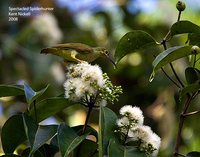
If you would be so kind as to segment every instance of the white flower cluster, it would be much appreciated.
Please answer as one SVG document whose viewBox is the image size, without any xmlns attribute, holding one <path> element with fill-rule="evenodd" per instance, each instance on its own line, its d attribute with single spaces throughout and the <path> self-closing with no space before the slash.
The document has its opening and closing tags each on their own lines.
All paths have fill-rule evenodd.
<svg viewBox="0 0 200 157">
<path fill-rule="evenodd" d="M 88 102 L 95 101 L 96 97 L 98 96 L 98 91 L 99 89 L 104 87 L 105 82 L 103 76 L 103 74 L 101 68 L 97 65 L 91 65 L 86 62 L 85 63 L 73 64 L 69 64 L 71 65 L 67 66 L 67 79 L 65 83 L 64 82 L 65 93 L 65 97 L 70 100 L 78 102 L 84 102 L 87 104 Z M 105 104 L 105 101 L 101 100 L 103 101 L 101 102 Z M 91 100 L 92 99 L 93 99 L 95 100 Z"/>
<path fill-rule="evenodd" d="M 147 154 L 154 157 L 157 156 L 158 151 L 161 143 L 161 140 L 159 136 L 153 132 L 149 126 L 147 126 L 143 125 L 144 118 L 141 109 L 138 107 L 134 107 L 130 105 L 126 105 L 121 108 L 120 111 L 121 118 L 117 120 L 118 130 L 121 134 L 121 137 L 125 144 L 129 142 L 134 141 L 136 142 L 138 147 L 139 147 L 140 151 L 144 151 Z"/>
<path fill-rule="evenodd" d="M 58 43 L 62 38 L 62 33 L 58 26 L 56 19 L 51 13 L 47 13 L 45 12 L 40 15 L 35 17 L 31 23 L 31 27 L 41 36 L 43 40 L 46 45 L 50 45 Z"/>
</svg>

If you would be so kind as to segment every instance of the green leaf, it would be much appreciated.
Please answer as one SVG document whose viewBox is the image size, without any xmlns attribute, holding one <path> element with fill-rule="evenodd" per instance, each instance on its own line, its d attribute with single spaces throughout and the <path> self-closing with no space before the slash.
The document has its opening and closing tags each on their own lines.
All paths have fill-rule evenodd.
<svg viewBox="0 0 200 157">
<path fill-rule="evenodd" d="M 108 157 L 146 157 L 145 153 L 140 152 L 138 149 L 132 146 L 130 147 L 126 146 L 126 147 L 120 144 L 116 141 L 112 139 L 111 139 L 109 143 L 108 150 Z"/>
<path fill-rule="evenodd" d="M 28 103 L 29 105 L 31 101 L 31 100 L 36 94 L 36 93 L 28 84 L 24 83 L 24 90 L 26 99 Z"/>
<path fill-rule="evenodd" d="M 126 34 L 122 37 L 118 43 L 115 53 L 115 59 L 117 64 L 126 54 L 132 53 L 146 48 L 153 45 L 157 45 L 157 44 L 153 37 L 147 33 L 143 31 L 139 30 L 135 30 L 135 31 L 130 32 Z"/>
<path fill-rule="evenodd" d="M 16 85 L 2 85 L 4 84 L 0 85 L 0 97 L 13 96 L 24 95 L 24 91 L 22 86 Z"/>
<path fill-rule="evenodd" d="M 102 107 L 101 105 L 100 110 L 100 114 L 99 118 L 100 116 L 99 125 L 99 152 L 100 154 L 103 153 L 102 155 L 107 155 L 107 149 L 109 142 L 110 139 L 116 137 L 114 136 L 114 132 L 116 128 L 117 115 L 113 112 L 113 111 L 106 107 Z"/>
<path fill-rule="evenodd" d="M 186 67 L 185 74 L 186 80 L 188 84 L 190 84 L 194 83 L 198 80 L 200 79 L 200 71 L 197 69 L 192 67 L 188 67 L 187 69 Z"/>
<path fill-rule="evenodd" d="M 34 91 L 28 84 L 24 84 L 24 88 L 26 99 L 29 105 L 35 100 L 42 95 L 43 95 L 43 94 L 47 89 L 49 86 L 48 84 L 44 89 L 43 89 L 37 92 Z"/>
<path fill-rule="evenodd" d="M 37 131 L 35 135 L 34 143 L 31 150 L 32 154 L 34 152 L 49 140 L 57 133 L 57 130 L 58 126 L 56 125 L 46 125 L 44 126 L 40 125 L 37 130 Z"/>
<path fill-rule="evenodd" d="M 89 140 L 85 139 L 87 140 L 84 140 L 81 144 L 81 145 L 80 149 L 76 149 L 74 155 L 74 156 L 78 156 L 76 154 L 78 150 L 80 155 L 81 153 L 81 157 L 98 157 L 98 150 L 97 152 L 98 147 L 97 143 L 93 141 Z"/>
<path fill-rule="evenodd" d="M 33 147 L 36 133 L 37 131 L 38 125 L 32 118 L 25 114 L 22 115 L 23 119 L 24 126 L 25 132 L 28 140 L 28 144 L 29 143 L 31 148 Z"/>
<path fill-rule="evenodd" d="M 196 82 L 189 85 L 182 89 L 180 94 L 181 98 L 187 94 L 195 93 L 200 90 L 200 80 L 196 81 Z"/>
<path fill-rule="evenodd" d="M 193 152 L 189 152 L 186 156 L 187 157 L 200 157 L 200 152 L 194 151 Z"/>
<path fill-rule="evenodd" d="M 200 27 L 197 25 L 189 21 L 179 21 L 175 23 L 174 23 L 171 28 L 171 36 L 178 35 L 178 34 L 191 33 L 200 33 Z"/>
<path fill-rule="evenodd" d="M 36 104 L 36 113 L 38 122 L 40 122 L 45 119 L 51 116 L 52 116 L 60 111 L 61 111 L 66 108 L 75 104 L 75 103 L 68 100 L 64 98 L 60 97 L 56 97 L 54 98 L 50 98 L 43 100 Z M 34 120 L 35 118 L 35 113 L 34 108 L 31 108 L 30 111 L 30 115 Z"/>
<path fill-rule="evenodd" d="M 174 46 L 176 47 L 172 47 L 164 51 L 158 55 L 155 59 L 152 64 L 153 66 L 153 71 L 150 78 L 150 82 L 154 79 L 155 73 L 156 71 L 167 64 L 168 64 L 174 61 L 183 57 L 185 57 L 192 54 L 191 49 L 192 46 Z"/>
<path fill-rule="evenodd" d="M 25 134 L 23 122 L 22 115 L 15 115 L 11 117 L 5 122 L 5 123 L 2 128 L 1 137 L 2 145 L 3 149 L 6 154 L 9 153 L 13 153 L 16 148 L 27 139 Z"/>
<path fill-rule="evenodd" d="M 57 133 L 57 125 L 48 125 L 44 126 L 40 125 L 40 126 L 30 117 L 25 114 L 23 114 L 23 118 L 24 126 L 26 133 L 27 138 L 31 148 L 30 153 L 32 154 L 48 141 Z"/>
<path fill-rule="evenodd" d="M 7 154 L 5 155 L 0 156 L 1 157 L 22 157 L 14 154 Z"/>
<path fill-rule="evenodd" d="M 192 33 L 188 34 L 189 45 L 196 45 L 200 47 L 200 33 L 196 34 L 195 33 Z"/>
<path fill-rule="evenodd" d="M 30 157 L 30 148 L 26 148 L 28 149 L 23 150 L 22 154 L 21 152 L 21 157 Z M 38 150 L 33 154 L 32 155 L 32 156 L 37 157 L 46 157 Z"/>
<path fill-rule="evenodd" d="M 58 147 L 54 146 L 55 145 L 44 144 L 44 145 L 40 147 L 37 151 L 33 153 L 33 157 L 52 157 L 59 151 Z M 30 148 L 28 148 L 24 150 L 21 154 L 22 157 L 26 157 L 29 156 L 30 152 Z"/>
<path fill-rule="evenodd" d="M 95 136 L 98 141 L 98 135 L 97 131 L 90 126 L 87 126 L 85 130 L 85 133 L 89 133 L 89 135 L 91 135 Z M 80 135 L 82 134 L 83 129 L 84 125 L 80 125 L 78 126 L 72 127 L 77 134 Z"/>
<path fill-rule="evenodd" d="M 68 157 L 69 154 L 84 140 L 88 134 L 85 134 L 81 136 L 78 136 L 74 131 L 74 130 L 65 124 L 63 123 L 61 123 L 58 129 L 58 134 L 57 136 L 58 140 L 59 148 L 63 157 Z"/>
</svg>

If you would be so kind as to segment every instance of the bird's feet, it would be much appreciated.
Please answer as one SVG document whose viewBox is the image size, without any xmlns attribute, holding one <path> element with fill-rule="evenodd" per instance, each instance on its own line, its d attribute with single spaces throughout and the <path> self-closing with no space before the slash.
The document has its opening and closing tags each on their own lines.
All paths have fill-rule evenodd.
<svg viewBox="0 0 200 157">
<path fill-rule="evenodd" d="M 89 63 L 87 61 L 81 60 L 80 59 L 79 63 Z"/>
</svg>

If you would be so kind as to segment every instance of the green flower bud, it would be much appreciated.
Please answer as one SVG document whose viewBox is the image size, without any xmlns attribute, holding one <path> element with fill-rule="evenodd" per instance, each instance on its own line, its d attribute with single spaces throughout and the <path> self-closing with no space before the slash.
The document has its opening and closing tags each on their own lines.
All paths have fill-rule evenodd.
<svg viewBox="0 0 200 157">
<path fill-rule="evenodd" d="M 199 47 L 195 45 L 196 46 L 192 46 L 191 50 L 192 54 L 195 54 L 200 53 L 200 48 Z"/>
<path fill-rule="evenodd" d="M 178 10 L 179 11 L 184 11 L 186 7 L 185 3 L 181 1 L 178 1 L 176 5 L 176 7 Z"/>
</svg>

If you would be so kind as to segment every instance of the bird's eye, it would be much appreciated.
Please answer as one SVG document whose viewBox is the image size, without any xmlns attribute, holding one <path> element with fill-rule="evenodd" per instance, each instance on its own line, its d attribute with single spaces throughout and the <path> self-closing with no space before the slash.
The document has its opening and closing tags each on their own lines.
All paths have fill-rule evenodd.
<svg viewBox="0 0 200 157">
<path fill-rule="evenodd" d="M 109 53 L 106 49 L 104 52 L 106 55 L 109 55 Z"/>
</svg>

